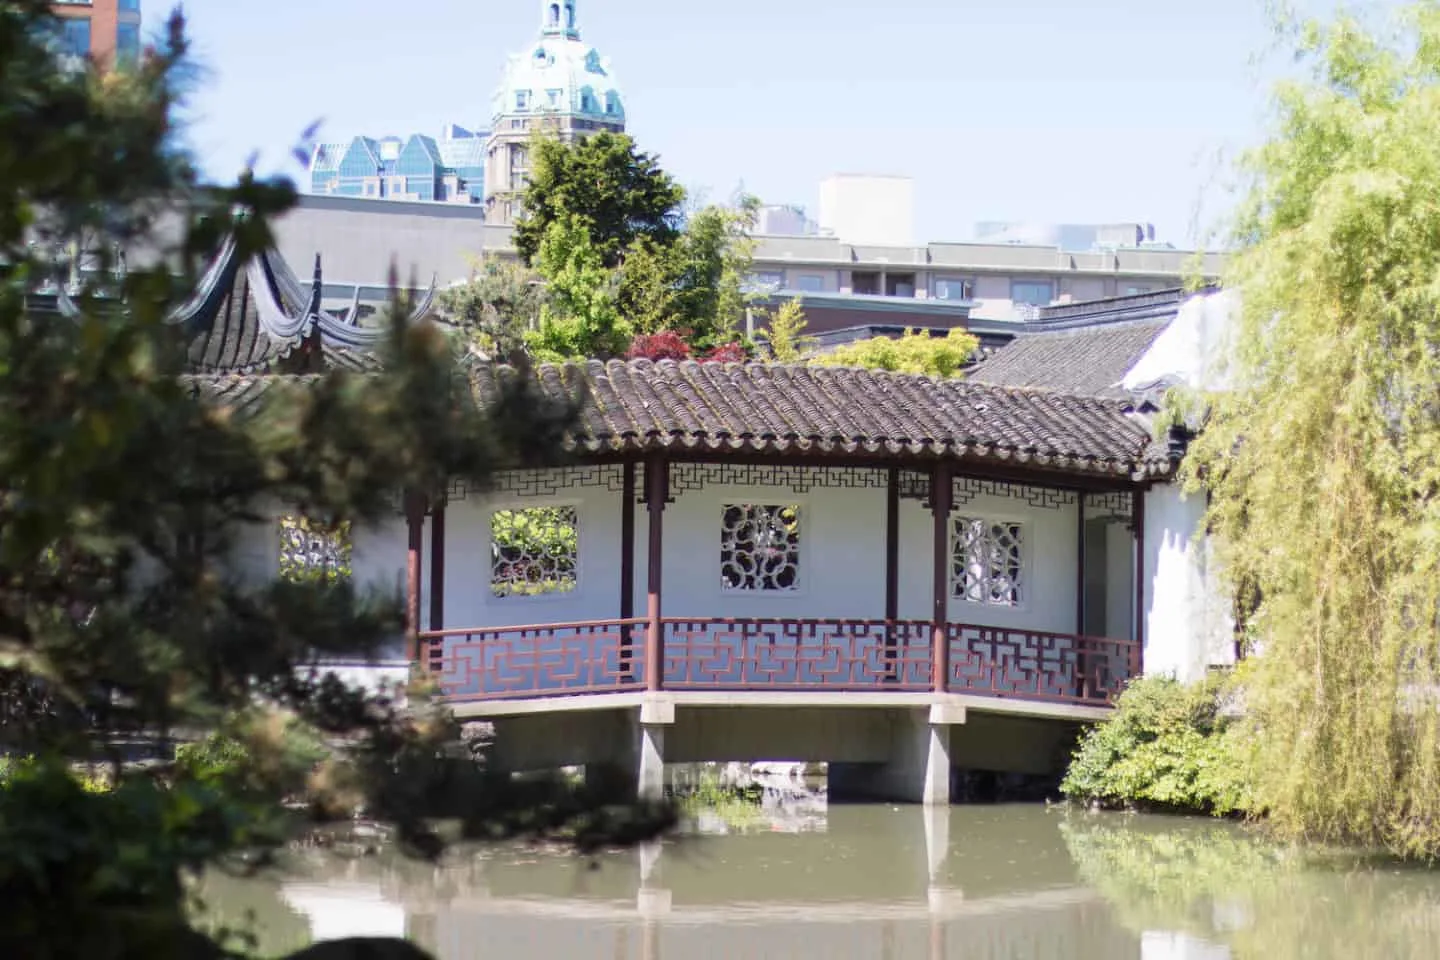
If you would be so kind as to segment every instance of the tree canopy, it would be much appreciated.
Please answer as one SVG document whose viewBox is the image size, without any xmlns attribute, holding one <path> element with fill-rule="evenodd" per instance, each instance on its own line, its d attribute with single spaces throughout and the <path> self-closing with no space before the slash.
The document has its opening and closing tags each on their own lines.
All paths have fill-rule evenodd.
<svg viewBox="0 0 1440 960">
<path fill-rule="evenodd" d="M 524 212 L 515 225 L 514 242 L 524 264 L 537 265 L 543 238 L 552 224 L 572 217 L 587 232 L 604 268 L 616 268 L 633 245 L 641 238 L 663 248 L 673 244 L 681 228 L 680 206 L 685 192 L 659 165 L 656 157 L 639 151 L 630 136 L 603 131 L 569 143 L 552 136 L 535 135 L 530 144 L 531 174 L 523 199 Z"/>
<path fill-rule="evenodd" d="M 978 339 L 963 329 L 956 328 L 941 339 L 916 329 L 906 330 L 900 338 L 876 337 L 842 345 L 814 357 L 811 362 L 818 365 L 853 366 L 942 377 L 957 376 L 978 347 Z"/>
<path fill-rule="evenodd" d="M 713 204 L 684 212 L 685 195 L 651 155 L 640 153 L 628 136 L 603 133 L 569 142 L 537 133 L 531 144 L 536 169 L 523 198 L 525 212 L 514 233 L 521 267 L 502 267 L 492 261 L 463 286 L 447 291 L 441 303 L 484 352 L 509 359 L 521 349 L 542 360 L 613 358 L 629 352 L 637 337 L 671 334 L 683 341 L 686 355 L 741 350 L 737 328 L 746 300 L 744 284 L 754 245 L 749 235 L 758 203 L 752 198 L 740 196 L 732 206 Z M 512 291 L 527 269 L 534 271 L 533 297 L 519 297 Z"/>
<path fill-rule="evenodd" d="M 1190 485 L 1209 490 L 1222 568 L 1240 596 L 1248 641 L 1261 654 L 1246 661 L 1241 681 L 1259 757 L 1254 770 L 1260 805 L 1286 836 L 1384 846 L 1409 856 L 1440 856 L 1440 549 L 1440 403 L 1440 205 L 1440 4 L 1409 4 L 1395 29 L 1377 29 L 1350 16 L 1291 25 L 1288 34 L 1307 73 L 1278 87 L 1268 139 L 1247 157 L 1248 191 L 1237 221 L 1238 250 L 1224 280 L 1244 302 L 1230 339 L 1229 390 L 1209 397 L 1210 417 L 1186 464 Z"/>
<path fill-rule="evenodd" d="M 280 801 L 306 789 L 312 815 L 328 815 L 342 787 L 414 853 L 439 853 L 431 816 L 457 816 L 483 834 L 569 823 L 585 804 L 548 805 L 542 819 L 516 813 L 508 781 L 486 794 L 481 768 L 452 752 L 457 726 L 416 688 L 405 710 L 392 696 L 348 686 L 324 667 L 324 657 L 374 655 L 401 637 L 405 624 L 394 588 L 374 590 L 347 577 L 343 552 L 333 570 L 240 571 L 230 561 L 245 538 L 276 536 L 276 505 L 305 520 L 282 531 L 304 536 L 369 530 L 394 520 L 400 494 L 424 499 L 458 477 L 482 483 L 496 470 L 553 460 L 574 412 L 545 404 L 518 377 L 495 408 L 479 410 L 444 338 L 431 325 L 405 326 L 406 304 L 396 302 L 381 374 L 330 373 L 300 382 L 276 379 L 247 411 L 223 409 L 206 396 L 206 380 L 184 377 L 184 350 L 170 317 L 223 235 L 232 235 L 243 257 L 270 245 L 270 219 L 294 202 L 294 189 L 284 180 L 203 184 L 175 132 L 180 80 L 190 73 L 183 23 L 175 16 L 159 49 L 123 72 L 62 71 L 43 40 L 54 16 L 44 0 L 7 0 L 0 9 L 0 142 L 0 212 L 0 733 L 6 753 L 25 757 L 0 775 L 0 955 L 31 958 L 218 956 L 218 947 L 189 928 L 186 879 L 241 858 L 253 865 L 302 824 Z M 179 732 L 199 739 L 192 754 L 147 770 L 126 763 L 115 738 L 143 738 L 163 745 Z M 78 316 L 40 312 L 38 290 L 53 277 L 76 277 Z M 116 243 L 160 254 L 116 271 Z M 103 778 L 80 778 L 73 765 L 99 756 L 107 762 Z M 314 744 L 329 745 L 327 766 L 315 768 Z"/>
<path fill-rule="evenodd" d="M 477 262 L 469 280 L 440 292 L 437 303 L 449 321 L 463 331 L 482 355 L 501 362 L 513 362 L 522 356 L 525 336 L 538 329 L 546 300 L 546 287 L 540 275 L 517 261 L 488 253 Z"/>
</svg>

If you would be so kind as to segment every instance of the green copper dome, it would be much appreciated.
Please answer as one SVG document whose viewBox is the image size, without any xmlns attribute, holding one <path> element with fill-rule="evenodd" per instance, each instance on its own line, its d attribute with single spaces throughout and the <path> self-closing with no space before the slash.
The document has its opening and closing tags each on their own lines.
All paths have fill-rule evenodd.
<svg viewBox="0 0 1440 960">
<path fill-rule="evenodd" d="M 576 0 L 546 0 L 542 5 L 541 37 L 529 49 L 509 57 L 501 83 L 494 97 L 492 113 L 494 117 L 521 115 L 573 115 L 623 125 L 625 119 L 623 98 L 607 59 L 582 41 L 576 18 Z"/>
</svg>

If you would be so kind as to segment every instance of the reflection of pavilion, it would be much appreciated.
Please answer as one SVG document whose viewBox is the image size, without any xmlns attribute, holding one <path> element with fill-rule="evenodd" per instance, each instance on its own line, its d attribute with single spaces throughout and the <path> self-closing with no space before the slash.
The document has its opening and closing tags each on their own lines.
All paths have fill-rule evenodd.
<svg viewBox="0 0 1440 960">
<path fill-rule="evenodd" d="M 293 910 L 308 919 L 311 935 L 316 941 L 354 937 L 405 937 L 407 932 L 405 907 L 387 899 L 378 884 L 346 882 L 298 883 L 282 884 L 282 900 Z"/>
<path fill-rule="evenodd" d="M 652 845 L 604 860 L 592 871 L 584 861 L 519 851 L 507 865 L 494 856 L 468 879 L 420 865 L 362 861 L 342 889 L 354 901 L 349 916 L 371 923 L 386 909 L 403 911 L 405 932 L 443 960 L 484 960 L 520 957 L 688 958 L 702 956 L 872 958 L 1143 956 L 1137 937 L 1117 927 L 1104 900 L 1073 877 L 1049 873 L 1051 884 L 1039 883 L 1026 858 L 1054 858 L 1043 834 L 1028 844 L 986 829 L 984 815 L 910 807 L 877 818 L 889 829 L 857 829 L 842 822 L 856 816 L 875 818 L 874 810 L 838 807 L 831 811 L 841 822 L 831 833 L 733 837 Z M 311 916 L 314 932 L 346 915 L 307 884 L 287 885 L 286 899 Z M 1171 960 L 1188 954 L 1146 951 L 1144 960 Z M 834 870 L 837 861 L 855 864 L 846 871 Z M 309 895 L 291 898 L 291 888 Z"/>
</svg>

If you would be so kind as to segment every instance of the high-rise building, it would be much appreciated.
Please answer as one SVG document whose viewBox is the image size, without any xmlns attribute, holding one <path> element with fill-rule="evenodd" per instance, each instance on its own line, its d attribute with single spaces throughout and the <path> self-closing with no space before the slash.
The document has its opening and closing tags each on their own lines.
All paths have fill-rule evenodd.
<svg viewBox="0 0 1440 960">
<path fill-rule="evenodd" d="M 88 56 L 104 67 L 138 60 L 141 48 L 141 0 L 52 0 L 51 8 L 61 19 L 59 42 L 61 55 L 77 62 Z"/>
<path fill-rule="evenodd" d="M 603 130 L 622 133 L 625 127 L 624 101 L 607 59 L 582 41 L 577 16 L 577 0 L 548 0 L 542 3 L 542 22 L 539 40 L 527 50 L 510 56 L 492 103 L 492 131 L 486 159 L 487 174 L 484 200 L 489 221 L 510 224 L 518 211 L 517 201 L 528 180 L 527 141 L 536 128 L 566 140 Z"/>
<path fill-rule="evenodd" d="M 394 200 L 413 200 L 485 205 L 487 220 L 510 224 L 518 211 L 518 197 L 529 179 L 528 140 L 534 130 L 548 131 L 566 140 L 603 130 L 622 132 L 625 128 L 625 102 L 607 59 L 581 39 L 576 0 L 543 0 L 539 36 L 524 51 L 510 56 L 491 104 L 488 128 L 469 129 L 450 124 L 439 139 L 418 133 L 403 137 L 356 137 L 347 143 L 318 144 L 311 157 L 310 193 Z"/>
</svg>

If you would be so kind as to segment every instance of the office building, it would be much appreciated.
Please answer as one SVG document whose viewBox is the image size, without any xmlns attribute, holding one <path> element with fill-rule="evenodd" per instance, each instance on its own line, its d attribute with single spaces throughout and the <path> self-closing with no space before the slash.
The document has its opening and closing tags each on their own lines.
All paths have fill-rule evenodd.
<svg viewBox="0 0 1440 960">
<path fill-rule="evenodd" d="M 88 56 L 104 68 L 138 60 L 141 48 L 141 0 L 52 0 L 51 8 L 61 19 L 58 42 L 60 54 L 76 66 Z"/>
<path fill-rule="evenodd" d="M 347 143 L 320 144 L 311 157 L 309 193 L 397 201 L 428 201 L 482 206 L 493 223 L 511 223 L 518 211 L 518 198 L 529 179 L 528 140 L 534 130 L 544 130 L 568 139 L 599 131 L 625 131 L 625 102 L 607 59 L 582 40 L 576 0 L 542 2 L 539 34 L 531 44 L 509 58 L 492 99 L 486 124 L 472 129 L 451 125 L 437 138 L 421 134 L 377 138 L 357 137 Z"/>
</svg>

